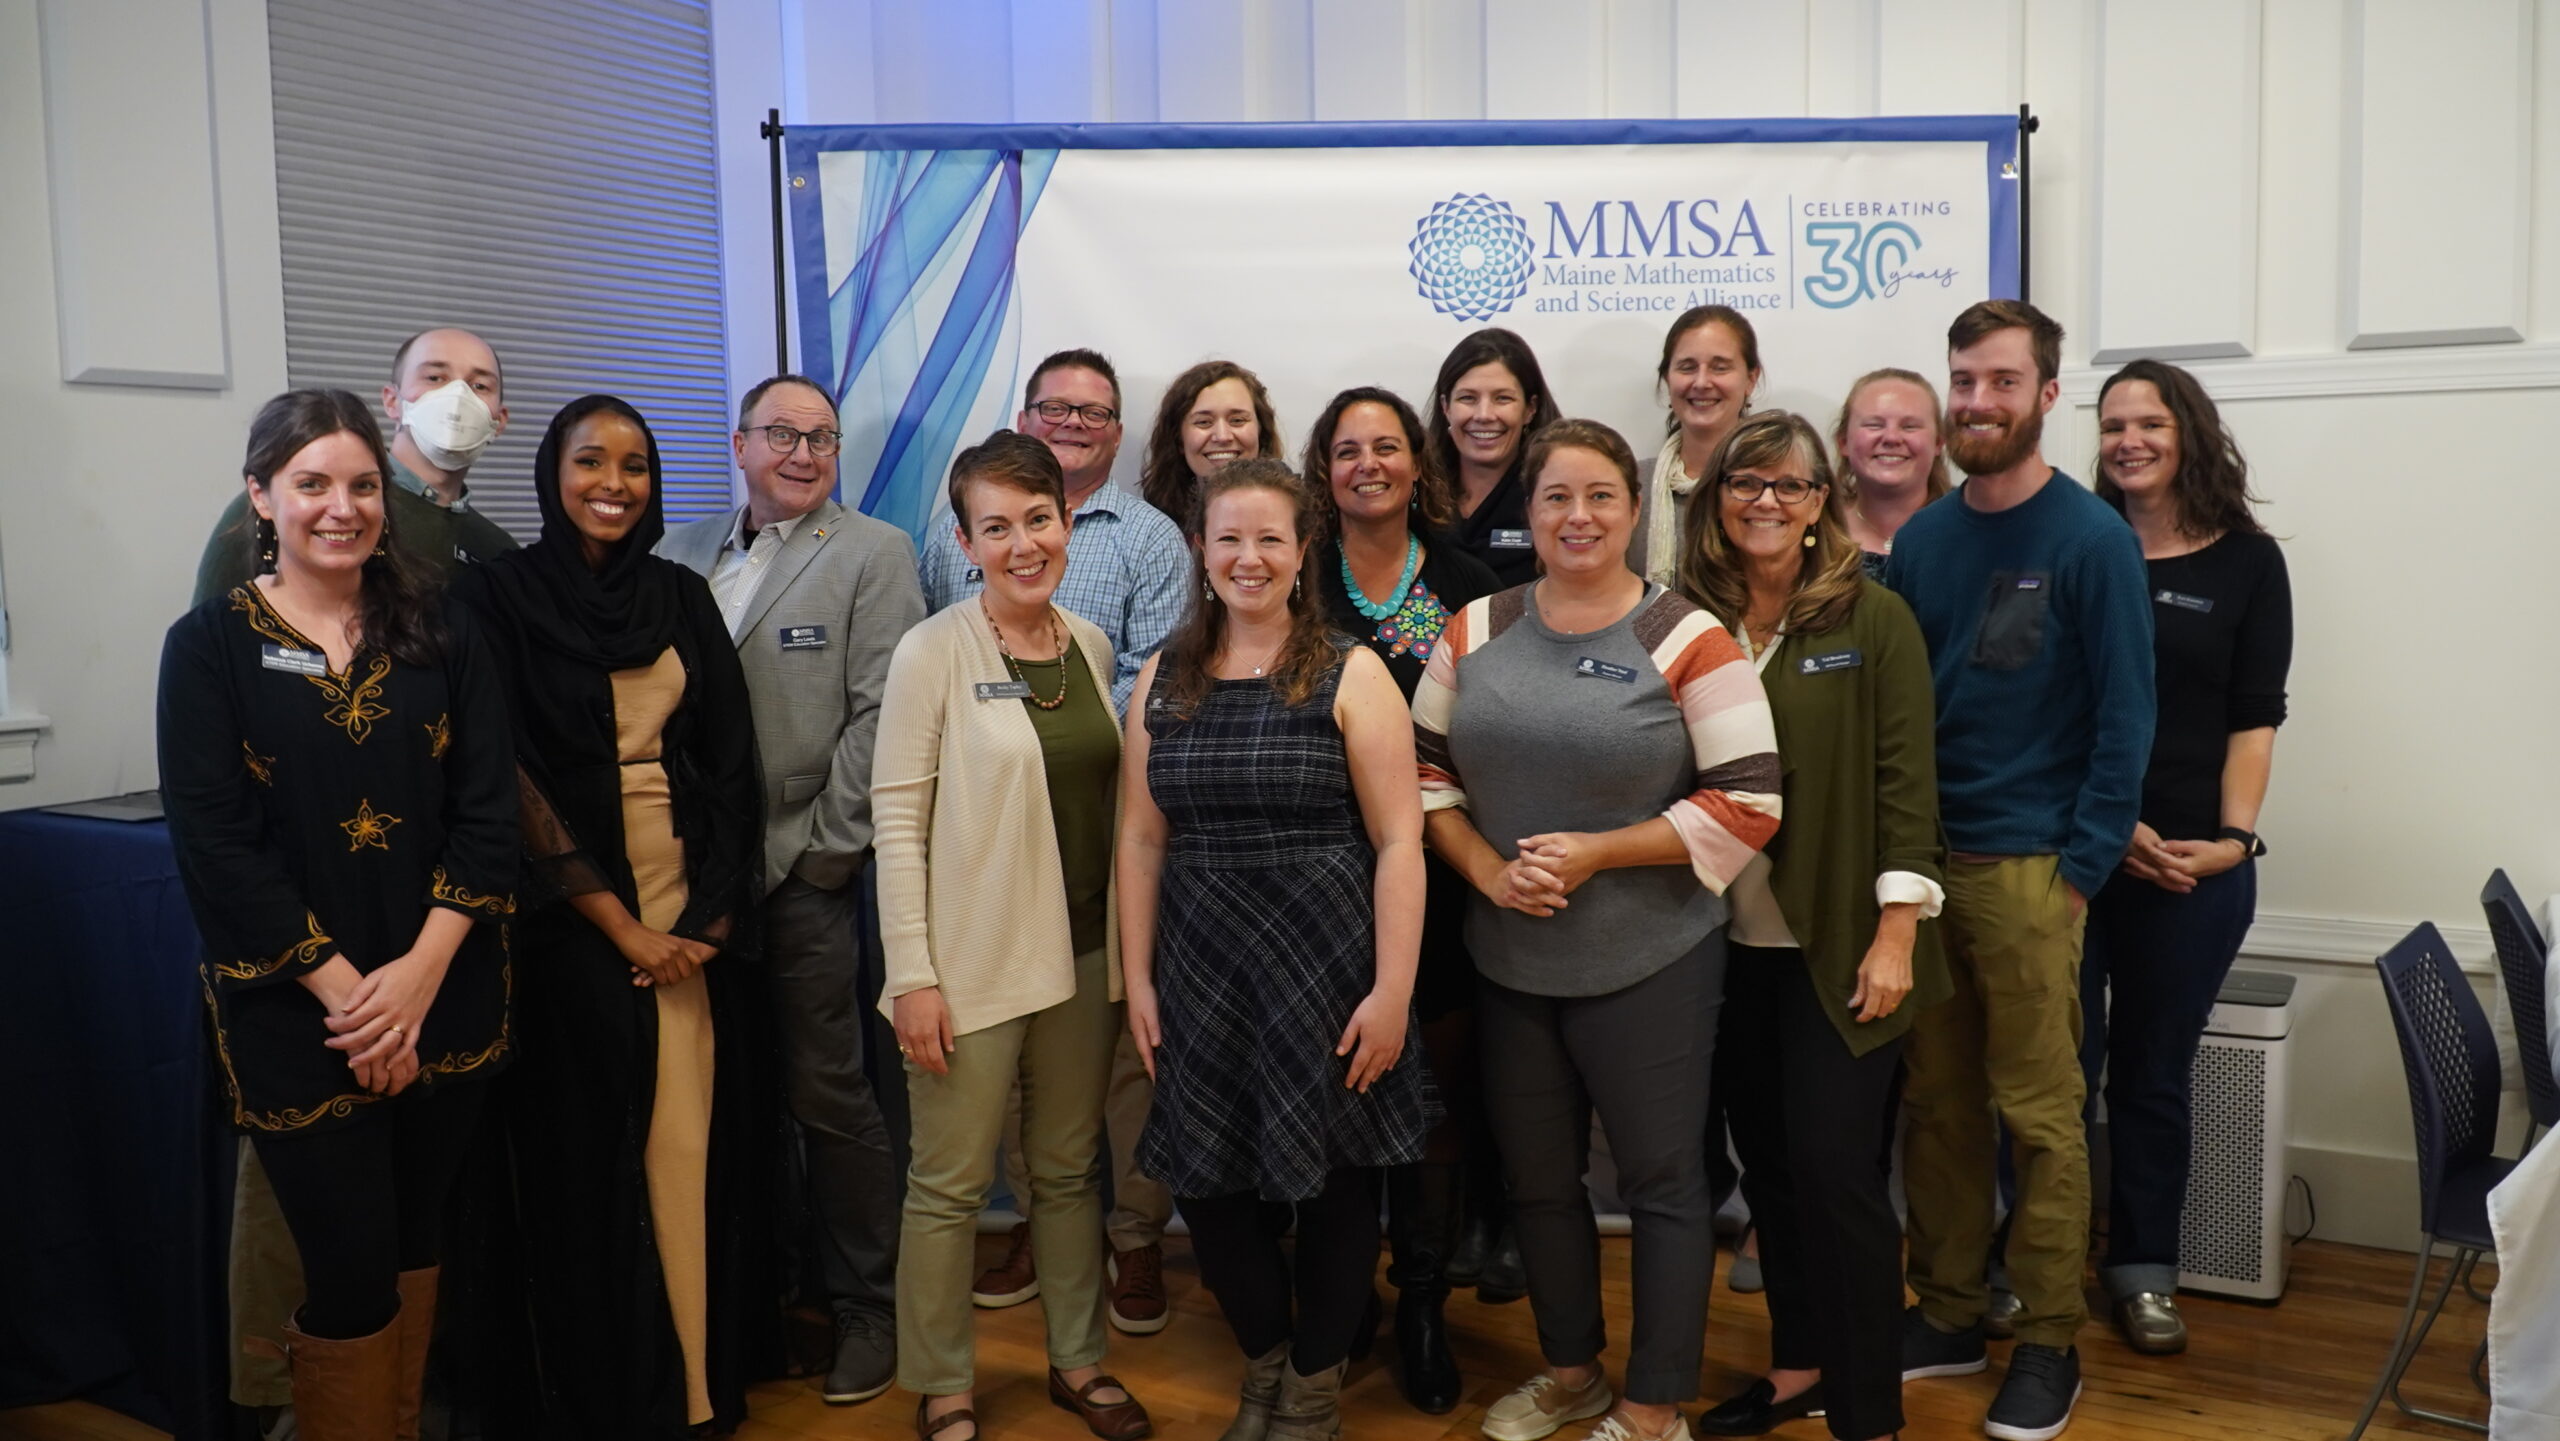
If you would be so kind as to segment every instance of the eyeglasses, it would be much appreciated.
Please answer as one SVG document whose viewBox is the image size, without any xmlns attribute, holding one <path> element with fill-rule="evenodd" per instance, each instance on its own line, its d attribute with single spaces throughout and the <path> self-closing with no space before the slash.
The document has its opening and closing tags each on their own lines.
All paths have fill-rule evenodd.
<svg viewBox="0 0 2560 1441">
<path fill-rule="evenodd" d="M 805 438 L 814 457 L 824 457 L 837 454 L 842 439 L 840 431 L 828 429 L 801 431 L 787 425 L 770 425 L 758 428 L 768 446 L 777 454 L 790 455 Z"/>
<path fill-rule="evenodd" d="M 1098 429 L 1114 422 L 1118 417 L 1118 412 L 1110 407 L 1097 404 L 1080 406 L 1063 400 L 1051 399 L 1038 402 L 1031 407 L 1033 413 L 1052 425 L 1061 424 L 1071 415 L 1079 417 L 1089 427 Z"/>
<path fill-rule="evenodd" d="M 1792 477 L 1770 480 L 1747 474 L 1727 476 L 1723 482 L 1725 489 L 1737 499 L 1747 504 L 1756 501 L 1766 492 L 1774 490 L 1777 500 L 1783 505 L 1793 505 L 1801 502 L 1819 488 L 1812 481 Z"/>
</svg>

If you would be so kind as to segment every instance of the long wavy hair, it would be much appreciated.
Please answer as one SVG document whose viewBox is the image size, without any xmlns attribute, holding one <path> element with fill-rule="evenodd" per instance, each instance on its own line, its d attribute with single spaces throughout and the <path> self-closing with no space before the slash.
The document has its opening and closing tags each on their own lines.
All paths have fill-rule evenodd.
<svg viewBox="0 0 2560 1441">
<path fill-rule="evenodd" d="M 1442 473 L 1455 485 L 1461 472 L 1455 444 L 1445 415 L 1446 402 L 1460 379 L 1469 371 L 1486 363 L 1501 363 L 1521 385 L 1529 411 L 1518 456 L 1524 456 L 1535 434 L 1562 414 L 1535 355 L 1525 339 L 1505 327 L 1484 327 L 1462 338 L 1445 358 L 1434 381 L 1427 420 L 1429 448 Z"/>
<path fill-rule="evenodd" d="M 1743 561 L 1725 534 L 1720 514 L 1726 478 L 1737 470 L 1754 470 L 1793 458 L 1801 462 L 1825 502 L 1809 532 L 1816 539 L 1798 571 L 1796 589 L 1780 624 L 1788 633 L 1822 633 L 1844 625 L 1856 606 L 1862 582 L 1861 551 L 1842 521 L 1830 461 L 1820 433 L 1799 414 L 1772 410 L 1744 418 L 1712 454 L 1683 514 L 1677 582 L 1682 593 L 1733 631 L 1741 625 L 1749 597 Z"/>
<path fill-rule="evenodd" d="M 1916 372 L 1898 367 L 1883 367 L 1869 372 L 1857 379 L 1846 394 L 1832 426 L 1831 441 L 1840 460 L 1837 481 L 1841 500 L 1854 505 L 1858 496 L 1858 481 L 1846 458 L 1846 441 L 1857 399 L 1868 386 L 1893 380 L 1918 387 L 1928 397 L 1937 449 L 1925 480 L 1926 499 L 1938 500 L 1953 488 L 1946 452 L 1948 422 L 1946 412 L 1934 384 Z"/>
<path fill-rule="evenodd" d="M 1300 573 L 1289 594 L 1290 631 L 1267 670 L 1285 705 L 1305 705 L 1325 675 L 1341 658 L 1319 587 L 1307 576 L 1320 522 L 1309 487 L 1282 460 L 1255 458 L 1230 462 L 1200 482 L 1185 528 L 1192 541 L 1191 583 L 1203 593 L 1166 644 L 1151 696 L 1186 720 L 1207 696 L 1215 679 L 1211 669 L 1227 640 L 1227 606 L 1210 590 L 1205 564 L 1205 520 L 1211 506 L 1222 495 L 1263 489 L 1289 501 L 1301 550 Z"/>
<path fill-rule="evenodd" d="M 1248 390 L 1258 429 L 1257 457 L 1278 459 L 1282 454 L 1278 423 L 1266 387 L 1253 372 L 1228 360 L 1209 360 L 1193 366 L 1176 377 L 1166 390 L 1151 430 L 1141 474 L 1141 492 L 1145 501 L 1179 523 L 1190 511 L 1190 496 L 1199 479 L 1192 474 L 1181 443 L 1184 420 L 1202 392 L 1225 379 L 1240 380 Z"/>
<path fill-rule="evenodd" d="M 284 392 L 268 401 L 251 421 L 242 475 L 262 493 L 306 446 L 336 433 L 351 433 L 366 445 L 380 478 L 383 507 L 383 544 L 362 564 L 358 643 L 408 665 L 439 665 L 447 642 L 440 607 L 441 586 L 434 573 L 417 560 L 394 530 L 390 518 L 394 469 L 384 439 L 369 409 L 353 394 L 341 389 L 307 389 Z M 263 524 L 252 511 L 246 543 L 254 549 Z"/>
<path fill-rule="evenodd" d="M 1392 391 L 1373 386 L 1359 386 L 1339 392 L 1322 411 L 1310 431 L 1301 456 L 1301 478 L 1314 501 L 1320 517 L 1319 536 L 1333 539 L 1340 523 L 1330 484 L 1331 448 L 1342 417 L 1353 406 L 1366 403 L 1384 407 L 1396 416 L 1415 469 L 1410 528 L 1416 532 L 1443 529 L 1455 520 L 1456 506 L 1452 480 L 1427 441 L 1427 429 L 1414 407 Z"/>
<path fill-rule="evenodd" d="M 2099 394 L 2101 408 L 2107 393 L 2127 380 L 2151 382 L 2178 426 L 2180 463 L 2169 489 L 2177 507 L 2178 531 L 2189 538 L 2201 539 L 2231 532 L 2265 534 L 2252 508 L 2264 501 L 2250 490 L 2247 462 L 2211 398 L 2191 372 L 2175 365 L 2148 358 L 2132 360 L 2107 379 Z M 2096 493 L 2121 512 L 2126 505 L 2122 490 L 2104 476 L 2103 466 L 2092 462 Z"/>
</svg>

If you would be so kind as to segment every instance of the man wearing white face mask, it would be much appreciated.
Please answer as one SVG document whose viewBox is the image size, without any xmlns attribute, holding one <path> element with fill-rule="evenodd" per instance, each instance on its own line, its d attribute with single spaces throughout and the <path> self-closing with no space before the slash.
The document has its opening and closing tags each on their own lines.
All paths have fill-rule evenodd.
<svg viewBox="0 0 2560 1441">
<path fill-rule="evenodd" d="M 415 334 L 394 353 L 393 383 L 382 388 L 382 404 L 395 429 L 389 447 L 394 462 L 388 499 L 388 527 L 400 544 L 441 572 L 516 548 L 516 542 L 498 524 L 471 508 L 464 477 L 507 422 L 500 363 L 489 344 L 469 331 L 440 327 Z M 208 542 L 199 566 L 192 604 L 200 604 L 248 581 L 261 566 L 261 544 L 242 494 L 235 494 Z"/>
<path fill-rule="evenodd" d="M 464 475 L 506 423 L 500 363 L 488 343 L 468 331 L 440 327 L 415 334 L 394 353 L 393 382 L 382 391 L 383 410 L 397 428 L 389 447 L 393 462 L 386 498 L 388 529 L 403 546 L 441 572 L 516 548 L 517 542 L 492 520 L 469 507 Z M 244 1352 L 242 1341 L 282 1342 L 282 1326 L 304 1297 L 300 1262 L 261 1166 L 245 1141 L 240 1145 L 229 1266 L 232 1329 L 230 1397 L 235 1404 L 258 1410 L 263 1434 L 285 1434 L 282 1417 L 291 1400 L 287 1365 L 266 1351 Z M 254 525 L 243 487 L 227 481 L 233 497 L 202 553 L 192 605 L 249 583 L 256 573 L 271 566 L 272 531 Z"/>
</svg>

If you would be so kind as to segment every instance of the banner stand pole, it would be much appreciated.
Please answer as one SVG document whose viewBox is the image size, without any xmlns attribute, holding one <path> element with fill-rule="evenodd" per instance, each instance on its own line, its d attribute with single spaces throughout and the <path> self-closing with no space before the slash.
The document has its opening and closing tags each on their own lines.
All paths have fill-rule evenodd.
<svg viewBox="0 0 2560 1441">
<path fill-rule="evenodd" d="M 2022 303 L 2032 303 L 2030 291 L 2032 215 L 2030 200 L 2031 171 L 2030 164 L 2030 137 L 2041 127 L 2029 104 L 2022 103 L 2018 108 L 2017 172 L 2019 249 L 2018 254 L 2018 280 L 2019 298 Z"/>
<path fill-rule="evenodd" d="M 774 320 L 777 374 L 792 372 L 788 344 L 787 276 L 785 250 L 782 143 L 785 128 L 780 121 L 778 108 L 771 108 L 759 128 L 759 135 L 768 143 L 774 295 Z"/>
</svg>

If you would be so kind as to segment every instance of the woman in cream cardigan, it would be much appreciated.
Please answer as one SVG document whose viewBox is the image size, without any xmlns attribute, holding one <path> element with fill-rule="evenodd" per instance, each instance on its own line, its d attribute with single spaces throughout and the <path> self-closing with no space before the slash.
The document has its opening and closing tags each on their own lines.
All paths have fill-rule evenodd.
<svg viewBox="0 0 2560 1441">
<path fill-rule="evenodd" d="M 975 1441 L 970 1281 L 976 1218 L 991 1185 L 1008 1091 L 1022 1082 L 1022 1152 L 1030 1175 L 1032 1243 L 1044 1294 L 1051 1399 L 1107 1441 L 1149 1436 L 1148 1414 L 1099 1364 L 1105 1351 L 1103 1209 L 1097 1167 L 1105 1091 L 1122 1014 L 1110 889 L 1121 749 L 1109 696 L 1113 649 L 1098 628 L 1051 603 L 1066 564 L 1070 520 L 1060 467 L 1044 443 L 1001 430 L 954 459 L 949 492 L 963 550 L 985 575 L 985 590 L 914 627 L 895 650 L 882 705 L 872 791 L 887 977 L 882 1007 L 894 1021 L 908 1077 L 914 1144 L 903 1219 L 897 1302 L 900 1383 L 920 1396 L 915 1428 L 922 1441 Z"/>
</svg>

